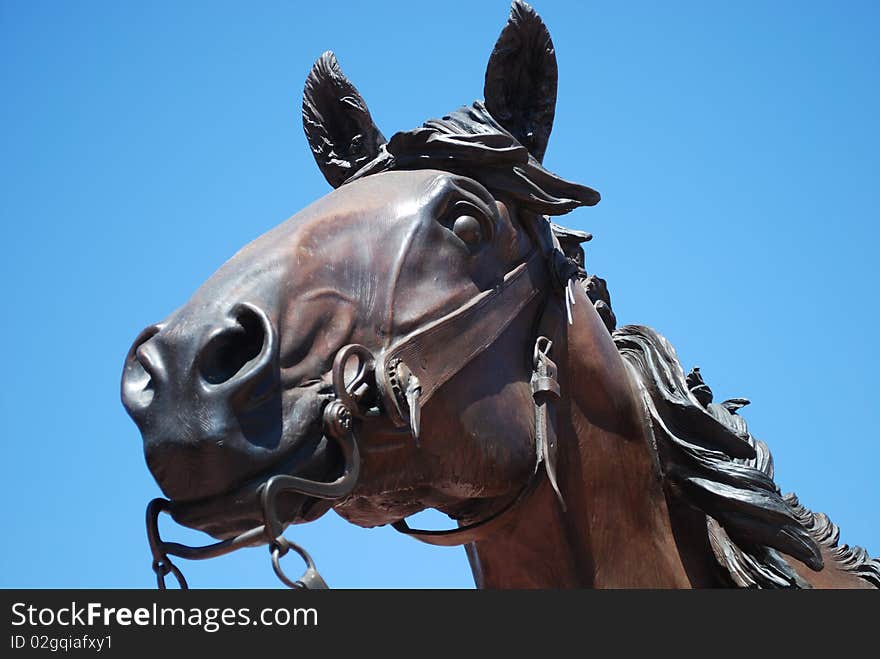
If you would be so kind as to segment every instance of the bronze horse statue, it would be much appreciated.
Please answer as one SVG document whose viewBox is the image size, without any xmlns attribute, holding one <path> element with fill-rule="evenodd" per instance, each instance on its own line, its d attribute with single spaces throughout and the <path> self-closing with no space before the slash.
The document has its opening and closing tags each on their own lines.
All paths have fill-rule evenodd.
<svg viewBox="0 0 880 659">
<path fill-rule="evenodd" d="M 517 0 L 487 64 L 484 100 L 385 140 L 360 95 L 329 52 L 320 57 L 306 80 L 303 123 L 315 160 L 335 190 L 245 247 L 221 267 L 181 309 L 139 335 L 126 358 L 122 380 L 122 401 L 142 433 L 147 464 L 166 496 L 147 507 L 149 537 L 160 587 L 170 572 L 187 585 L 170 556 L 209 558 L 247 545 L 268 544 L 278 576 L 290 586 L 324 586 L 307 553 L 282 535 L 285 526 L 312 521 L 331 509 L 360 527 L 389 524 L 417 539 L 440 545 L 464 545 L 479 588 L 880 587 L 880 562 L 856 547 L 838 546 L 838 527 L 777 489 L 768 446 L 752 436 L 738 411 L 748 400 L 716 402 L 697 369 L 685 375 L 669 342 L 646 326 L 617 327 L 604 280 L 586 273 L 582 244 L 591 236 L 553 224 L 550 218 L 600 201 L 596 190 L 559 178 L 541 164 L 554 118 L 557 78 L 555 51 L 547 29 L 531 7 Z M 199 549 L 161 540 L 156 528 L 161 512 L 219 540 Z M 414 531 L 404 518 L 430 507 L 448 514 L 459 526 L 447 531 Z M 292 548 L 306 559 L 309 570 L 296 582 L 285 575 L 278 560 Z"/>
</svg>

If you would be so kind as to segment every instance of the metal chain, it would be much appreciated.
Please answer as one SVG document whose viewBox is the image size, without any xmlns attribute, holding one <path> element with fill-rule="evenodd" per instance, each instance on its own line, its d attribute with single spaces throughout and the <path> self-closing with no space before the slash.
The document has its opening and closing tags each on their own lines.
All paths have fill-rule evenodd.
<svg viewBox="0 0 880 659">
<path fill-rule="evenodd" d="M 165 578 L 169 573 L 173 574 L 178 583 L 180 589 L 185 590 L 189 589 L 188 583 L 180 570 L 171 560 L 165 556 L 161 559 L 154 560 L 152 564 L 152 568 L 156 575 L 158 589 L 163 590 L 167 590 Z"/>
</svg>

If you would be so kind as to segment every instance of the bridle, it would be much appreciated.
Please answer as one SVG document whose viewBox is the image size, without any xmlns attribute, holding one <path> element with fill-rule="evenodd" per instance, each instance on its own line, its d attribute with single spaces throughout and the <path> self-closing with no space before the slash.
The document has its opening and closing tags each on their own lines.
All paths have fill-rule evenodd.
<svg viewBox="0 0 880 659">
<path fill-rule="evenodd" d="M 232 538 L 197 547 L 162 540 L 158 527 L 159 515 L 172 509 L 170 500 L 155 498 L 146 507 L 146 527 L 158 588 L 165 589 L 165 576 L 172 574 L 182 589 L 189 588 L 184 575 L 168 556 L 198 561 L 223 555 L 245 547 L 267 542 L 275 575 L 288 587 L 311 589 L 328 588 L 309 553 L 283 535 L 286 524 L 278 517 L 277 499 L 283 492 L 294 492 L 321 499 L 341 500 L 353 491 L 359 479 L 361 446 L 355 429 L 363 418 L 385 414 L 397 428 L 408 429 L 417 445 L 419 440 L 421 407 L 448 381 L 495 342 L 504 330 L 550 288 L 551 294 L 545 296 L 533 346 L 531 386 L 535 412 L 536 462 L 529 480 L 507 504 L 487 517 L 454 529 L 436 531 L 411 529 L 403 518 L 391 525 L 395 530 L 432 545 L 449 546 L 466 544 L 487 536 L 507 521 L 511 512 L 534 491 L 542 472 L 546 474 L 564 509 L 555 471 L 557 447 L 553 401 L 560 397 L 557 368 L 550 356 L 555 338 L 564 330 L 563 307 L 569 324 L 573 323 L 570 306 L 575 302 L 573 287 L 579 269 L 563 252 L 548 223 L 539 221 L 538 248 L 522 263 L 506 274 L 502 282 L 446 315 L 392 342 L 376 356 L 360 344 L 347 344 L 336 353 L 331 370 L 332 390 L 322 414 L 324 433 L 339 445 L 344 461 L 343 473 L 333 482 L 322 482 L 284 474 L 274 475 L 257 489 L 264 523 Z M 292 581 L 283 571 L 279 560 L 293 549 L 307 565 L 301 578 Z"/>
</svg>

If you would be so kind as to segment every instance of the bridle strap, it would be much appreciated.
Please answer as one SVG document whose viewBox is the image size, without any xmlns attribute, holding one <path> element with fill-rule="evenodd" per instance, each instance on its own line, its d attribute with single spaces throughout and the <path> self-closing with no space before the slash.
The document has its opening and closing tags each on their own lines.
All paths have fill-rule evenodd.
<svg viewBox="0 0 880 659">
<path fill-rule="evenodd" d="M 394 530 L 427 544 L 438 546 L 455 546 L 471 543 L 484 538 L 508 522 L 508 513 L 514 509 L 530 495 L 539 481 L 540 469 L 536 469 L 525 486 L 520 490 L 516 497 L 511 500 L 503 507 L 485 519 L 453 529 L 443 530 L 430 530 L 414 529 L 409 526 L 404 518 L 391 524 Z"/>
<path fill-rule="evenodd" d="M 387 378 L 399 364 L 403 364 L 412 375 L 416 377 L 419 385 L 418 403 L 422 407 L 439 388 L 465 368 L 475 358 L 491 346 L 511 323 L 547 288 L 548 276 L 547 258 L 539 250 L 535 250 L 526 261 L 507 273 L 502 282 L 492 289 L 482 293 L 457 309 L 396 341 L 382 353 L 377 361 L 378 382 L 388 388 Z M 386 401 L 392 402 L 385 409 L 397 427 L 410 425 L 404 413 L 400 392 L 384 391 Z"/>
<path fill-rule="evenodd" d="M 505 506 L 483 519 L 454 529 L 442 530 L 412 529 L 404 519 L 390 524 L 396 531 L 425 543 L 437 546 L 454 546 L 471 543 L 485 538 L 506 524 L 511 518 L 510 513 L 519 507 L 537 487 L 542 472 L 546 473 L 563 509 L 565 504 L 556 481 L 555 467 L 556 440 L 554 419 L 552 413 L 552 403 L 560 394 L 556 364 L 549 358 L 553 342 L 544 332 L 554 336 L 561 325 L 561 308 L 552 298 L 547 300 L 538 325 L 538 336 L 535 342 L 533 354 L 533 372 L 530 384 L 533 395 L 535 418 L 535 440 L 536 462 L 531 476 L 526 484 Z"/>
</svg>

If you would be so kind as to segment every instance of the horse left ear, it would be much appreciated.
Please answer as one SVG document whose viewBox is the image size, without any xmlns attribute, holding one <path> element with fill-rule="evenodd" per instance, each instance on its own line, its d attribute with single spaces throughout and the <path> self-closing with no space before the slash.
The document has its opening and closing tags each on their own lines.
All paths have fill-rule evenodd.
<svg viewBox="0 0 880 659">
<path fill-rule="evenodd" d="M 537 161 L 542 162 L 552 128 L 555 113 L 558 73 L 554 47 L 548 30 L 540 17 L 531 6 L 521 0 L 514 0 L 508 22 L 498 39 L 488 62 L 484 87 L 485 104 L 492 116 L 526 148 Z"/>
<path fill-rule="evenodd" d="M 327 180 L 336 189 L 365 164 L 377 156 L 381 146 L 387 142 L 374 122 L 363 98 L 350 80 L 343 74 L 333 53 L 328 50 L 315 63 L 307 78 L 303 97 L 302 114 L 305 133 L 316 162 Z"/>
</svg>

